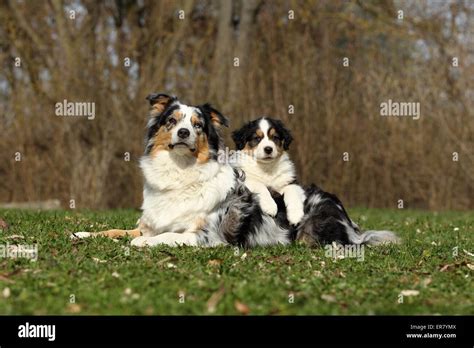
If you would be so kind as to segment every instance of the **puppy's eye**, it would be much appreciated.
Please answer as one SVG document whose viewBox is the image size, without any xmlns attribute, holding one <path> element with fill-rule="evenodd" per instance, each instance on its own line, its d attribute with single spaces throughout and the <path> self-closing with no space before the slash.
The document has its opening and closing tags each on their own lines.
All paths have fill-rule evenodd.
<svg viewBox="0 0 474 348">
<path fill-rule="evenodd" d="M 194 125 L 194 128 L 198 130 L 202 129 L 202 125 L 198 123 Z"/>
<path fill-rule="evenodd" d="M 172 118 L 168 119 L 168 124 L 172 125 L 176 125 L 177 121 L 175 120 L 177 119 Z"/>
<path fill-rule="evenodd" d="M 273 138 L 274 141 L 279 141 L 282 139 L 280 137 L 275 135 Z"/>
</svg>

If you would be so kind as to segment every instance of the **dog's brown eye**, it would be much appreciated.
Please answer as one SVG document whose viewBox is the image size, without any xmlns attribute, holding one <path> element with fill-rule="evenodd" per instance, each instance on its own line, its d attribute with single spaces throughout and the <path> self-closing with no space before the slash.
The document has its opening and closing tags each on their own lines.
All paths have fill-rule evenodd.
<svg viewBox="0 0 474 348">
<path fill-rule="evenodd" d="M 194 129 L 195 128 L 198 130 L 202 129 L 202 125 L 198 123 L 194 125 Z"/>
<path fill-rule="evenodd" d="M 177 121 L 173 118 L 169 118 L 171 119 L 168 119 L 168 124 L 172 125 L 176 125 Z"/>
</svg>

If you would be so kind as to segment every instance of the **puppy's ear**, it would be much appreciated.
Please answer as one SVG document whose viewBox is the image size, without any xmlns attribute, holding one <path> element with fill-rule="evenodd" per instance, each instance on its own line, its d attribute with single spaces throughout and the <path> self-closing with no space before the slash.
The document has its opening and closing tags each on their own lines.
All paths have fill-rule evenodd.
<svg viewBox="0 0 474 348">
<path fill-rule="evenodd" d="M 273 119 L 272 121 L 274 124 L 277 132 L 282 138 L 283 143 L 282 145 L 284 150 L 288 150 L 290 145 L 293 140 L 293 138 L 290 131 L 284 125 L 282 121 Z"/>
<path fill-rule="evenodd" d="M 160 114 L 178 98 L 174 97 L 161 93 L 151 93 L 153 94 L 149 94 L 146 98 L 150 103 L 151 107 L 151 117 L 156 116 Z"/>
<path fill-rule="evenodd" d="M 245 146 L 247 142 L 249 128 L 247 124 L 241 128 L 232 132 L 232 140 L 234 141 L 236 149 L 238 150 L 242 150 Z"/>
<path fill-rule="evenodd" d="M 212 107 L 209 103 L 207 103 L 199 107 L 207 113 L 209 114 L 212 123 L 216 126 L 220 127 L 222 126 L 229 127 L 229 122 L 228 118 L 224 116 L 221 112 Z"/>
</svg>

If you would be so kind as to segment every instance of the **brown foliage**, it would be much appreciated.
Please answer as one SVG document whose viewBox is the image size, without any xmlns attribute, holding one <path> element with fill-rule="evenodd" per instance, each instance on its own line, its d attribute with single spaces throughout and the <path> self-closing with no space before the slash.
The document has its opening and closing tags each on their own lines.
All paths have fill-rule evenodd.
<svg viewBox="0 0 474 348">
<path fill-rule="evenodd" d="M 141 179 L 137 161 L 143 150 L 143 136 L 147 113 L 146 94 L 157 91 L 171 93 L 190 103 L 211 102 L 231 119 L 232 129 L 261 114 L 282 118 L 296 135 L 292 153 L 303 183 L 315 182 L 338 195 L 349 205 L 396 207 L 397 199 L 404 199 L 405 206 L 433 209 L 474 209 L 474 146 L 472 18 L 474 7 L 469 1 L 430 3 L 423 1 L 403 1 L 400 8 L 392 1 L 192 1 L 30 1 L 0 2 L 0 121 L 2 132 L 0 140 L 0 201 L 43 200 L 58 197 L 66 206 L 73 197 L 78 208 L 138 207 L 141 200 Z M 421 102 L 421 119 L 380 117 L 380 103 L 388 100 Z M 95 119 L 55 116 L 55 104 L 64 100 L 95 102 Z M 452 57 L 459 57 L 459 68 L 452 67 Z M 404 20 L 397 20 L 398 9 L 404 10 Z M 16 151 L 22 153 L 22 162 L 14 161 Z M 343 67 L 343 57 L 350 58 L 350 67 Z M 343 162 L 343 152 L 349 152 L 350 161 Z M 288 19 L 288 10 L 294 10 L 295 20 Z M 21 57 L 21 67 L 15 67 L 15 57 Z M 124 58 L 130 58 L 131 67 L 124 67 Z M 459 152 L 459 161 L 452 161 L 453 152 Z M 125 152 L 132 154 L 130 162 L 124 161 Z M 234 57 L 239 58 L 240 67 L 234 67 Z M 294 105 L 294 115 L 288 112 L 289 105 Z M 70 18 L 70 10 L 76 10 L 75 19 Z M 185 18 L 179 20 L 180 10 L 184 11 Z"/>
</svg>

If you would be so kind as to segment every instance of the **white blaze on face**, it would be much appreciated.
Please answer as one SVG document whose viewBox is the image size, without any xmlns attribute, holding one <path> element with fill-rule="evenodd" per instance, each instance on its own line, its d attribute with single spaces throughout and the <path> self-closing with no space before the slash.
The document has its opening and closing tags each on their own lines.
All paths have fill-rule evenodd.
<svg viewBox="0 0 474 348">
<path fill-rule="evenodd" d="M 181 104 L 180 103 L 178 111 L 182 114 L 181 118 L 178 122 L 173 128 L 172 133 L 171 143 L 173 144 L 186 143 L 190 148 L 194 148 L 196 143 L 197 138 L 197 134 L 195 129 L 192 123 L 192 118 L 193 114 L 200 114 L 197 108 Z M 189 137 L 183 138 L 178 135 L 180 130 L 187 130 L 189 133 Z M 177 145 L 175 149 L 186 148 L 185 146 L 181 146 Z"/>
<path fill-rule="evenodd" d="M 271 125 L 265 118 L 261 118 L 263 119 L 259 123 L 259 128 L 263 134 L 263 138 L 257 146 L 256 151 L 257 160 L 261 160 L 266 161 L 272 160 L 276 158 L 278 154 L 278 150 L 275 143 L 270 139 L 268 135 Z M 271 148 L 271 153 L 270 151 Z"/>
</svg>

